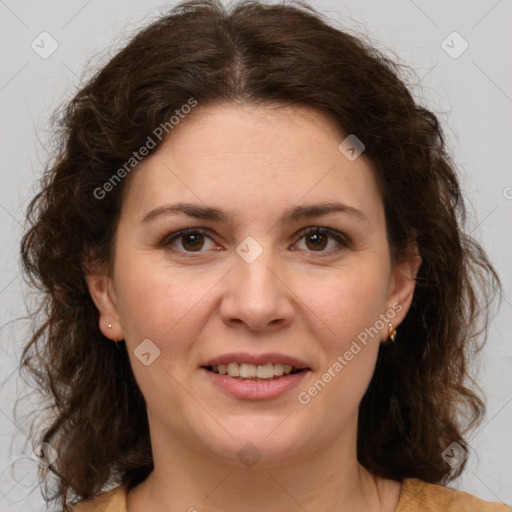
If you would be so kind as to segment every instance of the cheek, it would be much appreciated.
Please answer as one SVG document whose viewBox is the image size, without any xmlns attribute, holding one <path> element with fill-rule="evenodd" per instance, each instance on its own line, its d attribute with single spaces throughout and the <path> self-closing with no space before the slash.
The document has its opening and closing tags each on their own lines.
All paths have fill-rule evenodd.
<svg viewBox="0 0 512 512">
<path fill-rule="evenodd" d="M 368 386 L 373 374 L 380 344 L 380 329 L 383 325 L 380 316 L 384 311 L 387 287 L 387 282 L 379 272 L 352 272 L 326 285 L 324 294 L 318 294 L 311 298 L 313 302 L 308 304 L 315 315 L 309 315 L 316 320 L 311 332 L 316 332 L 316 343 L 322 354 L 322 366 L 299 391 L 298 402 L 308 408 L 309 417 L 325 418 L 325 410 L 329 410 L 329 424 L 322 424 L 322 428 L 334 433 L 351 418 L 357 415 L 360 402 Z"/>
<path fill-rule="evenodd" d="M 308 292 L 304 286 L 300 285 L 303 297 L 308 297 L 304 301 L 309 308 L 316 313 L 318 323 L 323 325 L 334 339 L 334 348 L 342 348 L 348 342 L 356 337 L 361 331 L 374 325 L 384 311 L 387 297 L 388 274 L 384 266 L 376 263 L 365 265 L 360 267 L 352 266 L 335 271 L 321 279 L 313 282 L 308 279 L 307 286 L 313 286 L 314 293 Z"/>
<path fill-rule="evenodd" d="M 356 413 L 358 405 L 372 377 L 380 343 L 380 332 L 385 324 L 381 319 L 387 296 L 388 275 L 384 266 L 375 262 L 360 268 L 348 267 L 317 283 L 317 293 L 309 295 L 307 305 L 316 315 L 308 315 L 315 321 L 311 331 L 315 333 L 316 342 L 323 355 L 321 368 L 303 390 L 305 394 L 301 403 L 314 402 L 313 407 L 318 407 L 319 414 L 327 404 L 333 415 L 341 421 L 345 418 L 348 411 Z"/>
<path fill-rule="evenodd" d="M 200 328 L 207 296 L 220 277 L 212 272 L 200 272 L 198 268 L 178 269 L 161 263 L 157 264 L 142 255 L 131 255 L 126 254 L 116 261 L 117 270 L 116 277 L 116 295 L 121 324 L 127 333 L 126 339 L 128 344 L 135 345 L 145 338 L 152 339 L 159 346 L 168 350 L 171 339 L 174 352 L 180 349 L 180 345 L 186 345 L 185 340 Z"/>
</svg>

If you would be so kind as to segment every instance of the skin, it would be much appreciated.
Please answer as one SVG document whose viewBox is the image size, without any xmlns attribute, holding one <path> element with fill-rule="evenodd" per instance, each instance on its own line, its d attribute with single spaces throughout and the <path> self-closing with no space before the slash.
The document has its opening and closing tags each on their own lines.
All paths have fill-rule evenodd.
<svg viewBox="0 0 512 512">
<path fill-rule="evenodd" d="M 130 178 L 118 226 L 113 271 L 96 270 L 86 277 L 91 294 L 100 313 L 99 327 L 109 339 L 126 341 L 134 374 L 146 400 L 155 468 L 149 477 L 127 494 L 128 512 L 183 510 L 214 511 L 394 511 L 399 499 L 400 483 L 372 476 L 356 460 L 357 409 L 371 379 L 380 343 L 388 339 L 388 324 L 307 404 L 300 404 L 296 396 L 318 380 L 365 328 L 373 326 L 394 304 L 402 307 L 392 321 L 395 328 L 402 321 L 410 305 L 420 260 L 417 255 L 393 265 L 387 238 L 383 204 L 370 162 L 363 155 L 351 162 L 337 148 L 345 137 L 325 115 L 308 107 L 265 106 L 222 104 L 197 108 L 173 130 L 158 152 L 145 159 Z M 211 357 L 238 351 L 253 353 L 279 352 L 304 360 L 312 370 L 300 387 L 271 400 L 236 399 L 212 384 L 199 368 Z M 163 215 L 142 223 L 144 216 L 153 209 L 180 201 L 219 208 L 232 216 L 228 224 L 180 215 Z M 337 200 L 362 212 L 367 220 L 344 212 L 282 224 L 278 221 L 288 208 Z M 301 230 L 320 226 L 338 230 L 351 240 L 345 247 L 329 235 L 321 236 L 320 249 Z M 248 235 L 255 239 L 264 252 L 249 264 L 235 250 Z M 148 367 L 141 363 L 133 352 L 148 337 L 161 353 Z M 163 247 L 158 243 L 170 234 L 186 228 L 203 228 L 209 231 L 197 241 L 184 236 Z M 250 441 L 262 456 L 254 467 L 246 467 L 236 455 Z"/>
</svg>

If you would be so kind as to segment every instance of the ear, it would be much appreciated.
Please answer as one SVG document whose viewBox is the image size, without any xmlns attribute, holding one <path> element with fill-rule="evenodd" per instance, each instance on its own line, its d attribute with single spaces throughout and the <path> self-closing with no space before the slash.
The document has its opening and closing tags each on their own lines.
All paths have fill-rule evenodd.
<svg viewBox="0 0 512 512">
<path fill-rule="evenodd" d="M 114 341 L 120 341 L 124 339 L 124 334 L 120 324 L 116 304 L 116 299 L 112 284 L 111 278 L 104 272 L 96 270 L 92 273 L 85 274 L 85 278 L 91 297 L 99 312 L 99 327 L 104 336 Z"/>
<path fill-rule="evenodd" d="M 411 305 L 415 288 L 417 274 L 422 262 L 421 256 L 419 255 L 416 243 L 410 243 L 407 249 L 405 258 L 396 263 L 393 269 L 389 285 L 389 290 L 387 304 L 388 311 L 394 310 L 395 314 L 391 322 L 395 329 L 404 319 Z M 384 340 L 388 337 L 388 326 L 386 326 Z"/>
</svg>

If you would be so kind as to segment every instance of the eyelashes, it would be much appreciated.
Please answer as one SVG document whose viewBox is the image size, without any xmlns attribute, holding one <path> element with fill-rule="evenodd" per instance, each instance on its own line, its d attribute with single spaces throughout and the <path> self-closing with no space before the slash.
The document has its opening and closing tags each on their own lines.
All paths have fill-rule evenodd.
<svg viewBox="0 0 512 512">
<path fill-rule="evenodd" d="M 295 245 L 304 238 L 311 240 L 314 237 L 313 249 L 301 249 L 309 253 L 317 254 L 321 257 L 336 254 L 345 249 L 352 247 L 352 243 L 349 237 L 343 233 L 332 228 L 320 227 L 311 227 L 303 229 L 297 236 L 299 241 L 294 243 Z M 191 258 L 195 254 L 203 254 L 208 251 L 202 250 L 206 244 L 201 242 L 201 237 L 205 237 L 213 242 L 210 231 L 202 228 L 188 228 L 167 235 L 159 242 L 158 246 L 174 252 L 186 254 Z M 324 250 L 325 245 L 329 245 L 329 241 L 324 245 L 323 240 L 333 239 L 338 246 L 333 249 Z M 182 249 L 176 248 L 176 243 L 181 241 Z M 184 245 L 190 245 L 193 250 L 187 250 Z M 320 249 L 315 251 L 314 247 L 318 247 Z M 214 247 L 217 244 L 213 243 Z"/>
</svg>

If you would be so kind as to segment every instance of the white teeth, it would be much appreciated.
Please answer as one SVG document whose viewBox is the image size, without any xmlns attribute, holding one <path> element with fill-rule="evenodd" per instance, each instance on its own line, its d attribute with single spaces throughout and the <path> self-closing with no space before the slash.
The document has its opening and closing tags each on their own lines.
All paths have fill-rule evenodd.
<svg viewBox="0 0 512 512">
<path fill-rule="evenodd" d="M 274 375 L 277 376 L 282 376 L 284 372 L 284 367 L 281 363 L 277 363 L 273 365 L 274 371 Z"/>
<path fill-rule="evenodd" d="M 233 377 L 237 377 L 240 376 L 240 369 L 238 363 L 236 363 L 232 362 L 227 365 L 227 374 Z"/>
<path fill-rule="evenodd" d="M 273 378 L 274 376 L 274 365 L 272 364 L 267 364 L 265 365 L 258 365 L 256 373 L 258 378 L 267 379 Z"/>
<path fill-rule="evenodd" d="M 244 379 L 267 379 L 267 380 L 290 374 L 293 369 L 292 365 L 284 365 L 280 363 L 270 363 L 262 365 L 256 365 L 248 363 L 241 363 L 231 362 L 227 364 L 221 364 L 212 366 L 212 370 L 216 373 Z"/>
<path fill-rule="evenodd" d="M 251 364 L 242 363 L 241 365 L 240 363 L 240 377 L 245 378 L 251 378 L 256 377 L 257 373 L 257 369 L 255 365 Z"/>
</svg>

